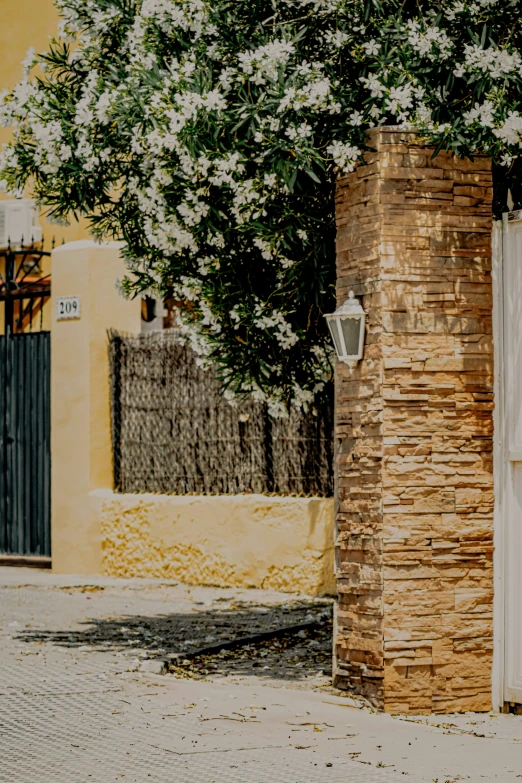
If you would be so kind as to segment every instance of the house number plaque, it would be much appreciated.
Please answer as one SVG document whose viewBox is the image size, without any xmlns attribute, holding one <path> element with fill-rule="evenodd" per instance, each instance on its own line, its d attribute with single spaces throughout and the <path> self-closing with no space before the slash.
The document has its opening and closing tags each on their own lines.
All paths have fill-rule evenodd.
<svg viewBox="0 0 522 783">
<path fill-rule="evenodd" d="M 81 315 L 81 301 L 79 296 L 66 296 L 64 297 L 58 297 L 56 301 L 56 320 L 67 320 L 80 319 Z"/>
</svg>

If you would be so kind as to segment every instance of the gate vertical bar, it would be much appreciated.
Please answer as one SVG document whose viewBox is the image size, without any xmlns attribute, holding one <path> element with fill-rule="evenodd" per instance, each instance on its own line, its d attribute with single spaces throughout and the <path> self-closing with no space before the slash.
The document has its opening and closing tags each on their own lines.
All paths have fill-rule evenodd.
<svg viewBox="0 0 522 783">
<path fill-rule="evenodd" d="M 35 340 L 39 335 L 30 334 L 21 336 L 25 349 L 25 370 L 26 384 L 30 386 L 30 393 L 25 395 L 26 403 L 24 414 L 26 440 L 23 446 L 25 457 L 25 485 L 29 490 L 29 496 L 26 495 L 27 517 L 28 517 L 29 547 L 27 551 L 36 554 L 41 554 L 39 543 L 38 526 L 38 504 L 37 500 L 39 495 L 39 462 L 36 451 L 38 447 L 39 433 L 35 426 L 35 421 L 38 417 L 38 409 L 39 395 L 34 370 L 34 353 L 37 346 Z"/>
<path fill-rule="evenodd" d="M 51 346 L 51 332 L 41 332 L 42 359 L 41 363 L 44 387 L 42 396 L 43 404 L 42 424 L 43 436 L 42 440 L 43 448 L 43 469 L 41 475 L 42 485 L 42 500 L 44 511 L 42 518 L 43 531 L 42 536 L 42 554 L 51 557 L 51 445 L 50 441 L 51 427 L 51 408 L 50 404 L 51 394 L 51 364 L 50 360 Z"/>
<path fill-rule="evenodd" d="M 7 341 L 7 336 L 3 335 L 0 338 L 0 470 L 2 495 L 0 499 L 0 551 L 7 554 L 8 548 L 7 503 L 6 504 L 7 493 L 7 478 L 6 445 L 7 434 L 6 423 L 7 383 L 6 363 L 7 359 L 6 353 L 7 349 L 6 343 Z"/>
<path fill-rule="evenodd" d="M 10 247 L 5 257 L 5 292 L 4 315 L 4 333 L 6 337 L 11 334 L 13 330 L 13 323 L 14 317 L 13 300 L 11 296 L 13 282 L 15 278 L 15 256 Z"/>
<path fill-rule="evenodd" d="M 16 551 L 13 527 L 12 476 L 12 455 L 11 442 L 12 412 L 11 408 L 12 396 L 9 392 L 12 381 L 12 347 L 10 339 L 13 327 L 13 301 L 11 297 L 12 282 L 15 274 L 15 257 L 9 245 L 8 253 L 5 258 L 5 292 L 6 296 L 4 306 L 4 369 L 5 373 L 4 384 L 4 436 L 3 440 L 4 462 L 4 508 L 5 516 L 4 521 L 6 533 L 6 552 L 10 554 Z"/>
<path fill-rule="evenodd" d="M 27 551 L 36 554 L 41 554 L 40 547 L 38 508 L 40 469 L 38 454 L 39 444 L 39 434 L 37 425 L 39 402 L 39 390 L 35 373 L 35 352 L 39 335 L 35 334 L 26 334 L 18 338 L 23 345 L 25 356 L 25 371 L 26 387 L 24 411 L 24 420 L 25 438 L 22 449 L 25 455 L 26 470 L 29 474 L 29 480 L 24 479 L 29 488 L 29 496 L 25 498 L 26 506 L 27 530 L 29 538 Z"/>
<path fill-rule="evenodd" d="M 12 436 L 13 411 L 12 408 L 13 396 L 10 392 L 12 388 L 13 372 L 12 349 L 12 342 L 9 330 L 5 337 L 5 348 L 6 395 L 5 418 L 5 500 L 6 513 L 7 545 L 6 550 L 10 555 L 17 552 L 14 527 L 14 514 L 12 490 L 13 463 Z"/>
<path fill-rule="evenodd" d="M 41 502 L 42 482 L 42 445 L 41 412 L 43 392 L 42 386 L 43 376 L 38 379 L 38 370 L 43 369 L 39 360 L 39 349 L 42 335 L 37 333 L 27 335 L 27 345 L 30 349 L 29 364 L 30 383 L 31 389 L 30 397 L 32 403 L 27 413 L 28 428 L 30 441 L 26 445 L 26 450 L 31 454 L 32 472 L 35 483 L 33 491 L 33 501 L 31 505 L 31 524 L 33 552 L 42 555 L 42 540 L 41 531 L 43 507 Z"/>
</svg>

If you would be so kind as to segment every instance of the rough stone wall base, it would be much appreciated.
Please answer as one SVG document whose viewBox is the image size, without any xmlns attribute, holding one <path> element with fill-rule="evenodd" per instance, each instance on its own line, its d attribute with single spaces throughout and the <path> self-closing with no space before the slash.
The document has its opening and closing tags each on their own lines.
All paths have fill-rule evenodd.
<svg viewBox="0 0 522 783">
<path fill-rule="evenodd" d="M 366 164 L 338 182 L 337 201 L 338 249 L 338 303 L 344 301 L 352 288 L 368 314 L 364 358 L 354 370 L 340 363 L 337 378 L 337 424 L 339 505 L 337 517 L 338 583 L 339 594 L 336 684 L 367 697 L 377 706 L 393 713 L 484 711 L 491 709 L 493 480 L 492 476 L 493 382 L 491 261 L 492 185 L 490 161 L 482 156 L 466 162 L 443 152 L 432 160 L 433 150 L 422 146 L 411 132 L 385 128 L 372 131 Z"/>
<path fill-rule="evenodd" d="M 89 500 L 100 522 L 103 573 L 110 576 L 171 578 L 193 584 L 226 587 L 252 587 L 317 595 L 335 595 L 333 531 L 334 523 L 333 498 L 270 497 L 261 495 L 211 496 L 182 496 L 143 494 L 118 494 L 106 489 L 91 492 Z"/>
</svg>

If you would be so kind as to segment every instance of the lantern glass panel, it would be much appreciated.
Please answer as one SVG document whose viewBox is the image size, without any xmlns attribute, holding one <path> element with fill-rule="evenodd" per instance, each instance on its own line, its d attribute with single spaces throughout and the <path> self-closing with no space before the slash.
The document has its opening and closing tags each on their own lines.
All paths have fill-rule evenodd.
<svg viewBox="0 0 522 783">
<path fill-rule="evenodd" d="M 328 319 L 328 323 L 337 354 L 340 359 L 344 354 L 344 349 L 341 343 L 338 327 L 338 320 L 335 318 L 331 319 Z"/>
<path fill-rule="evenodd" d="M 359 318 L 350 317 L 341 319 L 341 326 L 344 338 L 347 356 L 358 356 L 359 350 L 359 343 L 361 324 L 361 319 Z"/>
</svg>

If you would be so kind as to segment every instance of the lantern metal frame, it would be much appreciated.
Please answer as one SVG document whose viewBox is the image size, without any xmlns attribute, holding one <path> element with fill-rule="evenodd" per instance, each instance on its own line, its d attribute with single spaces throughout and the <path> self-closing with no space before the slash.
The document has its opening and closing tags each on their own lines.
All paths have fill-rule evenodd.
<svg viewBox="0 0 522 783">
<path fill-rule="evenodd" d="M 330 331 L 336 353 L 339 360 L 344 362 L 349 365 L 354 366 L 362 359 L 363 353 L 365 333 L 365 324 L 366 314 L 357 298 L 355 298 L 353 291 L 350 291 L 348 299 L 333 313 L 325 315 Z M 357 353 L 348 353 L 346 344 L 345 335 L 342 326 L 342 322 L 348 319 L 352 319 L 359 322 L 358 347 Z"/>
</svg>

